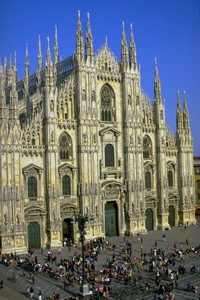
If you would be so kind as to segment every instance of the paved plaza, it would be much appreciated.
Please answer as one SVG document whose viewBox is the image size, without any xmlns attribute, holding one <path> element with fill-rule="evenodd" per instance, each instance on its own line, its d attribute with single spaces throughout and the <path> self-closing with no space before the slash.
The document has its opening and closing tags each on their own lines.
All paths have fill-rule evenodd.
<svg viewBox="0 0 200 300">
<path fill-rule="evenodd" d="M 117 263 L 122 265 L 127 259 L 126 245 L 131 245 L 131 250 L 130 257 L 135 260 L 137 266 L 137 270 L 134 269 L 134 277 L 137 281 L 132 279 L 128 281 L 120 280 L 113 278 L 109 286 L 110 294 L 106 297 L 101 297 L 91 296 L 90 299 L 118 299 L 129 300 L 155 299 L 155 282 L 154 273 L 150 272 L 147 267 L 140 265 L 140 260 L 146 253 L 150 253 L 151 249 L 158 249 L 165 250 L 165 253 L 173 252 L 175 247 L 183 252 L 187 249 L 192 249 L 200 245 L 200 225 L 192 225 L 186 228 L 182 227 L 174 228 L 172 230 L 151 232 L 147 234 L 130 237 L 118 237 L 108 238 L 108 246 L 101 250 L 95 263 L 95 271 L 101 273 L 103 267 L 107 266 L 114 258 Z M 56 299 L 54 298 L 47 298 L 58 293 L 61 300 L 66 299 L 75 298 L 78 294 L 80 283 L 75 281 L 64 289 L 63 280 L 53 278 L 42 272 L 34 272 L 34 285 L 31 281 L 30 272 L 19 267 L 14 268 L 0 263 L 0 281 L 2 278 L 4 282 L 4 286 L 0 291 L 0 299 L 15 299 L 15 300 L 28 298 L 27 290 L 32 285 L 34 289 L 34 299 L 38 299 L 40 289 L 43 295 L 43 299 Z M 183 262 L 184 260 L 185 274 L 180 276 L 178 280 L 177 285 L 173 290 L 176 299 L 180 300 L 191 299 L 199 299 L 200 289 L 200 254 L 193 251 L 184 255 Z M 76 256 L 80 254 L 80 248 L 78 244 L 77 246 L 67 247 L 60 249 L 51 249 L 52 254 L 56 256 L 56 262 L 50 262 L 53 269 L 57 268 L 62 260 L 67 259 L 72 259 L 74 255 Z M 36 256 L 39 263 L 44 264 L 46 258 L 49 250 L 40 251 L 36 250 L 32 256 Z M 196 288 L 196 293 L 186 290 L 189 283 Z M 192 265 L 196 267 L 196 271 L 192 273 L 191 269 Z M 177 258 L 176 267 L 182 262 Z M 169 279 L 163 280 L 164 284 L 170 282 Z M 14 269 L 14 279 L 11 275 Z"/>
</svg>

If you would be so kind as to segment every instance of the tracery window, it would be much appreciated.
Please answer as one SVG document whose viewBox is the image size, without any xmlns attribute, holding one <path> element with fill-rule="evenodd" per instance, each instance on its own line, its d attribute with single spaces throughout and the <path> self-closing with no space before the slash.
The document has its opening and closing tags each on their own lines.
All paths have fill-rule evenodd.
<svg viewBox="0 0 200 300">
<path fill-rule="evenodd" d="M 152 156 L 152 144 L 151 139 L 147 136 L 146 135 L 143 139 L 143 158 L 146 159 L 150 159 Z"/>
<path fill-rule="evenodd" d="M 173 187 L 174 186 L 173 171 L 172 170 L 168 170 L 168 175 L 167 173 L 168 179 L 168 185 L 169 187 Z"/>
<path fill-rule="evenodd" d="M 35 176 L 32 176 L 28 177 L 28 198 L 37 198 L 37 178 Z"/>
<path fill-rule="evenodd" d="M 71 195 L 71 179 L 69 175 L 64 175 L 62 178 L 62 186 L 63 194 L 64 196 Z"/>
<path fill-rule="evenodd" d="M 169 170 L 168 169 L 167 174 L 168 185 L 170 188 L 174 186 L 174 177 L 173 170 Z"/>
<path fill-rule="evenodd" d="M 145 188 L 149 190 L 152 188 L 152 179 L 151 172 L 150 171 L 146 171 L 145 174 Z"/>
<path fill-rule="evenodd" d="M 60 139 L 59 148 L 60 159 L 63 160 L 68 160 L 72 159 L 72 140 L 70 136 L 66 133 L 62 134 L 62 135 Z"/>
<path fill-rule="evenodd" d="M 106 122 L 110 122 L 114 120 L 115 118 L 114 108 L 115 98 L 114 92 L 112 88 L 108 85 L 106 85 L 108 84 L 104 85 L 101 91 L 101 120 Z"/>
<path fill-rule="evenodd" d="M 114 146 L 111 144 L 107 144 L 105 147 L 105 167 L 114 167 L 115 160 L 114 157 Z"/>
</svg>

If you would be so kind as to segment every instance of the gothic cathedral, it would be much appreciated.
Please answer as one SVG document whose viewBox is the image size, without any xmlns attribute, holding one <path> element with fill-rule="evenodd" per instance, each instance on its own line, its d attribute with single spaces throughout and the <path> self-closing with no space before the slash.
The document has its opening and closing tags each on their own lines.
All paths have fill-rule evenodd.
<svg viewBox="0 0 200 300">
<path fill-rule="evenodd" d="M 34 74 L 30 74 L 29 57 L 28 48 L 25 55 L 25 72 L 23 81 L 17 79 L 16 61 L 0 65 L 0 245 L 2 252 L 26 252 L 28 248 L 38 248 L 47 246 L 56 247 L 61 246 L 64 239 L 78 240 L 78 227 L 74 220 L 74 215 L 80 213 L 88 216 L 86 238 L 131 234 L 152 230 L 170 228 L 176 225 L 195 222 L 194 206 L 193 151 L 191 130 L 186 100 L 182 106 L 178 95 L 176 130 L 175 136 L 168 129 L 165 119 L 165 107 L 161 91 L 161 85 L 157 63 L 155 64 L 154 85 L 154 99 L 150 101 L 141 88 L 140 70 L 138 66 L 134 36 L 131 28 L 129 42 L 123 26 L 121 42 L 121 57 L 119 62 L 109 48 L 107 41 L 98 53 L 94 52 L 92 32 L 88 15 L 86 32 L 83 36 L 80 15 L 77 24 L 75 53 L 70 57 L 60 61 L 57 33 L 56 28 L 53 56 L 50 49 L 49 38 L 45 62 L 42 56 L 40 37 L 38 44 L 37 68 Z"/>
</svg>

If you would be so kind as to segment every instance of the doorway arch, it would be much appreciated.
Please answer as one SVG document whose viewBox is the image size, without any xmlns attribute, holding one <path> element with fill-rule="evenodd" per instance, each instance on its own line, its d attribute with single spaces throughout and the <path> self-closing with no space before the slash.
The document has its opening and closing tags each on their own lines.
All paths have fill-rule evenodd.
<svg viewBox="0 0 200 300">
<path fill-rule="evenodd" d="M 154 223 L 153 210 L 151 208 L 147 208 L 145 212 L 145 226 L 147 231 L 151 231 L 154 230 Z"/>
<path fill-rule="evenodd" d="M 71 218 L 65 218 L 63 221 L 63 243 L 66 239 L 69 243 L 69 241 L 73 243 L 74 241 L 74 232 L 73 219 Z"/>
<path fill-rule="evenodd" d="M 116 202 L 114 201 L 110 201 L 112 202 L 107 202 L 105 205 L 105 235 L 108 236 L 118 236 L 119 232 L 118 227 L 118 207 Z"/>
<path fill-rule="evenodd" d="M 37 249 L 41 248 L 41 244 L 40 229 L 40 224 L 37 222 L 32 222 L 28 224 L 28 245 L 29 249 Z"/>
<path fill-rule="evenodd" d="M 170 226 L 170 227 L 174 227 L 175 225 L 175 208 L 172 204 L 171 206 L 170 204 L 169 209 L 168 222 Z"/>
</svg>

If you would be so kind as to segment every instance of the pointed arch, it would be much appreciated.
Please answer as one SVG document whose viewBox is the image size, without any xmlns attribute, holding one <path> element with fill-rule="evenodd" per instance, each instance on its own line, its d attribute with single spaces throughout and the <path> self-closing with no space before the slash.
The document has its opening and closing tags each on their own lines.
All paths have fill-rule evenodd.
<svg viewBox="0 0 200 300">
<path fill-rule="evenodd" d="M 101 120 L 105 122 L 111 122 L 115 120 L 115 94 L 111 86 L 107 84 L 106 84 L 102 87 L 101 91 L 100 96 L 101 94 Z"/>
<path fill-rule="evenodd" d="M 61 160 L 71 160 L 73 156 L 73 153 L 72 140 L 70 136 L 70 135 L 65 132 L 61 134 L 59 141 L 59 155 Z"/>
<path fill-rule="evenodd" d="M 148 159 L 152 158 L 152 142 L 149 136 L 147 134 L 145 137 L 144 135 L 143 142 L 143 157 L 144 159 Z"/>
<path fill-rule="evenodd" d="M 169 188 L 173 188 L 175 184 L 175 164 L 174 166 L 173 162 L 168 162 L 167 167 L 167 176 L 168 186 Z"/>
</svg>

